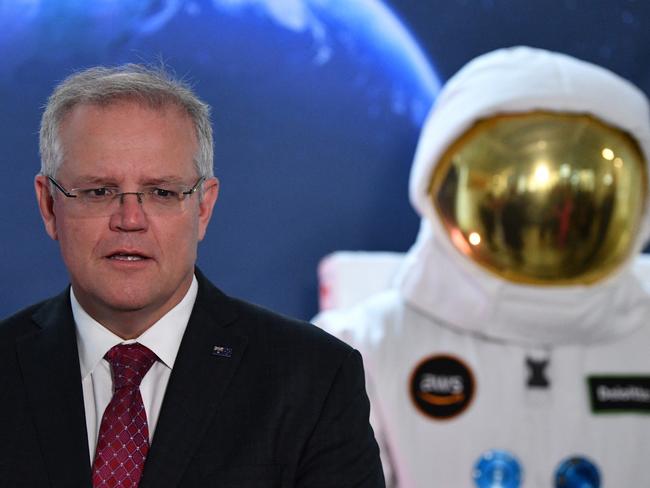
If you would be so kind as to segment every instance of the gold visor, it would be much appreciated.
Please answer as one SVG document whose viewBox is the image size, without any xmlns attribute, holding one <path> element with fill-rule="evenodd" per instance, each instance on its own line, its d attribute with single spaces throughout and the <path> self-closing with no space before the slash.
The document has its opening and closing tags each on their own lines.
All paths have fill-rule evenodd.
<svg viewBox="0 0 650 488">
<path fill-rule="evenodd" d="M 588 284 L 607 276 L 628 257 L 633 247 L 644 211 L 647 188 L 646 164 L 637 143 L 626 133 L 610 126 L 589 115 L 540 112 L 500 115 L 479 121 L 448 148 L 434 171 L 429 193 L 455 247 L 485 268 L 508 280 L 521 283 L 551 285 Z"/>
</svg>

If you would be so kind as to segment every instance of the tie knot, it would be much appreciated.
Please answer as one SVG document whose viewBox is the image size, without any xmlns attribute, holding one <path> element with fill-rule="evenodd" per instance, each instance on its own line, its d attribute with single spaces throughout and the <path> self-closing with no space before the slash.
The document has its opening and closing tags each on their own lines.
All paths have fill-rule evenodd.
<svg viewBox="0 0 650 488">
<path fill-rule="evenodd" d="M 116 390 L 123 387 L 131 387 L 138 388 L 144 376 L 158 358 L 149 348 L 137 343 L 132 344 L 123 344 L 117 345 L 112 348 L 106 353 L 105 358 L 111 365 L 113 376 L 114 387 Z"/>
</svg>

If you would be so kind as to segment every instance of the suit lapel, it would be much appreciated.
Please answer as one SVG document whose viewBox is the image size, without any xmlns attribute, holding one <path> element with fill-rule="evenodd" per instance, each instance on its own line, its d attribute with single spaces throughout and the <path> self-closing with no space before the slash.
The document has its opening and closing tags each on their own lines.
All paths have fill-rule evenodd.
<svg viewBox="0 0 650 488">
<path fill-rule="evenodd" d="M 91 476 L 84 408 L 74 322 L 69 302 L 69 296 L 67 291 L 43 305 L 33 316 L 33 320 L 40 326 L 40 330 L 17 340 L 17 352 L 26 388 L 29 406 L 33 417 L 47 471 L 52 487 L 75 486 L 90 486 Z"/>
<path fill-rule="evenodd" d="M 199 283 L 199 293 L 176 359 L 167 389 L 139 488 L 161 488 L 178 486 L 186 467 L 194 454 L 217 409 L 226 389 L 238 366 L 248 339 L 229 326 L 237 317 L 228 298 L 210 284 L 197 269 L 196 273 Z"/>
</svg>

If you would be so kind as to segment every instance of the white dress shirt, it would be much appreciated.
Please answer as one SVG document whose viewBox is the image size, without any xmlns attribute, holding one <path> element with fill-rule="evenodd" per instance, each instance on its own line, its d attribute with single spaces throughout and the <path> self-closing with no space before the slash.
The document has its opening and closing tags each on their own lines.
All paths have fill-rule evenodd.
<svg viewBox="0 0 650 488">
<path fill-rule="evenodd" d="M 147 417 L 150 443 L 153 437 L 163 399 L 169 379 L 198 291 L 198 283 L 194 276 L 191 286 L 182 300 L 157 322 L 136 339 L 125 340 L 114 334 L 91 317 L 80 305 L 71 288 L 70 296 L 73 315 L 76 325 L 77 339 L 90 458 L 92 464 L 102 418 L 105 410 L 111 400 L 113 389 L 110 365 L 103 357 L 113 347 L 119 344 L 140 343 L 155 353 L 159 358 L 145 375 L 140 386 L 140 390 Z"/>
</svg>

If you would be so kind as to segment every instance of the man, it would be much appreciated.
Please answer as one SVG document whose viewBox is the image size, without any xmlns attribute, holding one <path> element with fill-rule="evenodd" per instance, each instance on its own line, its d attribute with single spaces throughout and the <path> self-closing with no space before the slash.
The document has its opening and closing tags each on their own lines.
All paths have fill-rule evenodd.
<svg viewBox="0 0 650 488">
<path fill-rule="evenodd" d="M 448 487 L 646 487 L 650 479 L 647 460 L 650 452 L 650 296 L 634 274 L 633 261 L 650 237 L 650 211 L 647 185 L 650 156 L 650 123 L 648 99 L 637 87 L 604 68 L 558 53 L 524 47 L 494 50 L 471 61 L 446 83 L 422 130 L 410 177 L 410 197 L 423 222 L 416 243 L 406 256 L 394 287 L 356 306 L 324 313 L 316 323 L 348 340 L 364 354 L 375 432 L 383 452 L 388 486 L 403 488 Z"/>
<path fill-rule="evenodd" d="M 360 354 L 315 327 L 278 316 L 220 293 L 195 267 L 197 244 L 204 238 L 220 186 L 212 171 L 212 136 L 207 107 L 191 91 L 162 72 L 128 64 L 115 69 L 94 68 L 73 75 L 56 88 L 43 114 L 40 137 L 42 168 L 35 180 L 36 195 L 47 234 L 58 241 L 72 284 L 63 294 L 22 311 L 0 324 L 0 486 L 57 487 L 253 487 L 383 487 L 378 451 L 368 420 L 368 406 Z"/>
</svg>

